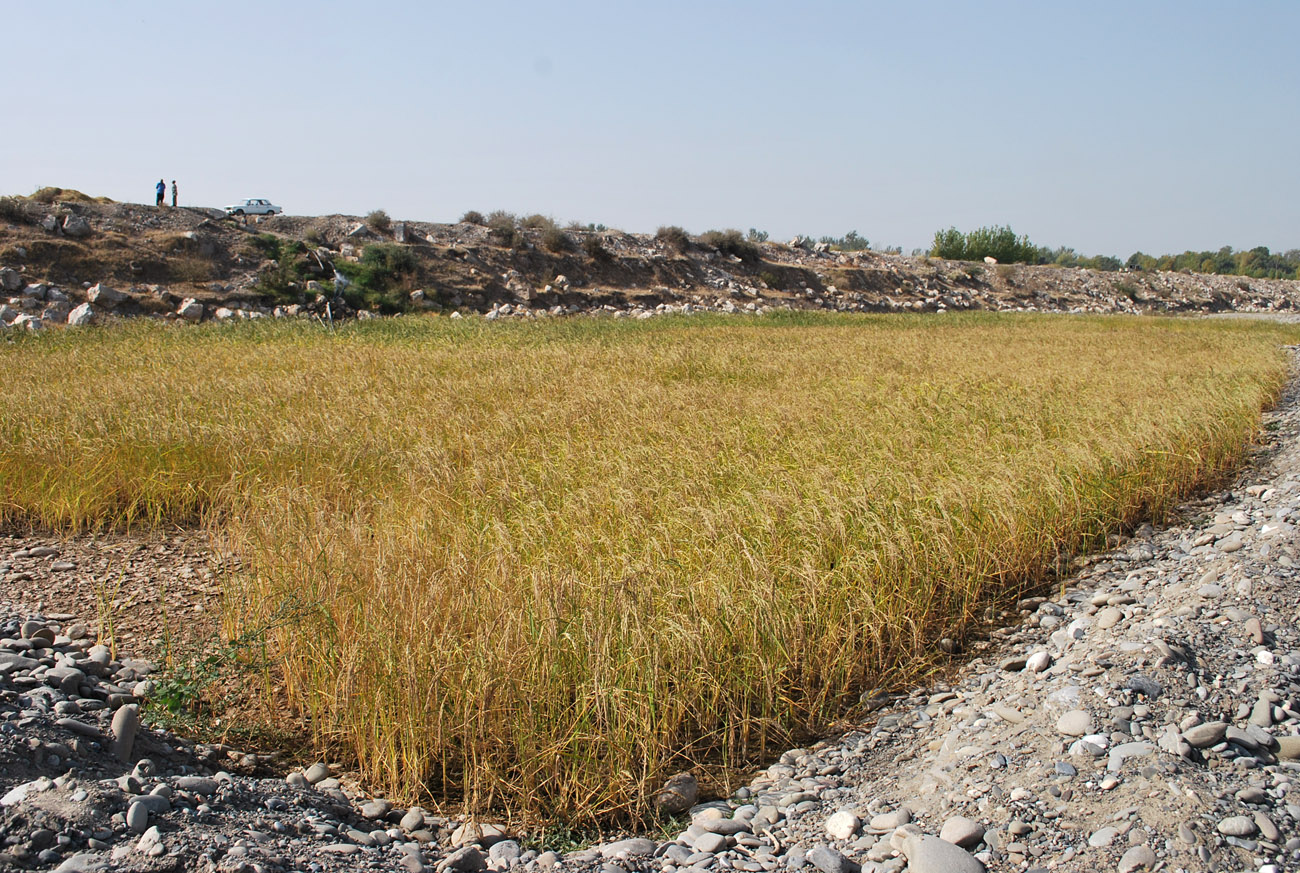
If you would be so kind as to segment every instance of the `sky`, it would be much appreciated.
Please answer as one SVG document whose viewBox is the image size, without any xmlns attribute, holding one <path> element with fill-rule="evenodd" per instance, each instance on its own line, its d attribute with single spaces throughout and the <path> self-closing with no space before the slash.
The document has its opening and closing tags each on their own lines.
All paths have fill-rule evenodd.
<svg viewBox="0 0 1300 873">
<path fill-rule="evenodd" d="M 691 231 L 758 228 L 778 239 L 857 232 L 877 246 L 928 247 L 937 229 L 1008 225 L 1037 244 L 1117 256 L 1265 245 L 1278 252 L 1300 247 L 1300 63 L 1295 62 L 1300 2 L 1275 2 L 974 2 L 967 0 L 872 2 L 619 2 L 291 2 L 224 0 L 220 3 L 0 0 L 6 35 L 5 134 L 0 139 L 0 194 L 27 194 L 50 184 L 125 201 L 151 202 L 157 179 L 178 180 L 181 205 L 221 206 L 245 197 L 267 197 L 293 215 L 389 213 L 394 219 L 453 222 L 468 210 L 504 210 L 648 233 L 670 223 Z"/>
</svg>

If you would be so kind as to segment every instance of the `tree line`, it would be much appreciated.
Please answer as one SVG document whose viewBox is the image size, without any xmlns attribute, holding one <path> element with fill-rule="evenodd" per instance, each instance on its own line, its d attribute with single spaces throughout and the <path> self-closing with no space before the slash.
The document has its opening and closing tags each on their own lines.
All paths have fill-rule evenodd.
<svg viewBox="0 0 1300 873">
<path fill-rule="evenodd" d="M 1138 271 L 1180 271 L 1266 278 L 1300 279 L 1300 249 L 1292 249 L 1282 253 L 1272 253 L 1265 245 L 1237 252 L 1229 245 L 1215 251 L 1187 252 L 1155 256 L 1136 251 L 1125 261 L 1106 255 L 1083 256 L 1070 247 L 1053 248 L 1035 245 L 1024 235 L 1016 235 L 1009 226 L 991 226 L 964 233 L 953 227 L 936 232 L 928 255 L 951 260 L 978 261 L 990 256 L 1000 263 L 1018 263 L 1086 268 L 1105 271 L 1115 271 L 1125 268 Z"/>
</svg>

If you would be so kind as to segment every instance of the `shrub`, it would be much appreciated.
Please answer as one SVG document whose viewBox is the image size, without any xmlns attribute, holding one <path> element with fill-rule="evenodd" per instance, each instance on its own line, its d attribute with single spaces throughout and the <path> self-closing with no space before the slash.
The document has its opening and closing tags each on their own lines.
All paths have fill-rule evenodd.
<svg viewBox="0 0 1300 873">
<path fill-rule="evenodd" d="M 574 246 L 571 237 L 558 227 L 552 226 L 543 230 L 541 240 L 544 247 L 551 252 L 560 253 L 572 251 Z"/>
<path fill-rule="evenodd" d="M 67 202 L 84 202 L 110 204 L 114 202 L 108 197 L 92 197 L 74 189 L 67 189 L 47 186 L 39 189 L 26 199 L 46 204 L 52 204 L 58 201 Z"/>
<path fill-rule="evenodd" d="M 930 253 L 934 256 L 951 260 L 978 261 L 991 256 L 1002 263 L 1037 263 L 1039 258 L 1039 248 L 1031 243 L 1026 236 L 1017 237 L 1009 226 L 980 227 L 964 235 L 954 227 L 936 232 Z"/>
<path fill-rule="evenodd" d="M 679 253 L 685 252 L 689 248 L 690 238 L 684 229 L 678 226 L 660 226 L 656 232 L 655 239 L 662 243 L 670 249 Z"/>
<path fill-rule="evenodd" d="M 396 244 L 375 244 L 366 247 L 358 263 L 342 261 L 336 264 L 336 270 L 351 281 L 343 293 L 348 304 L 356 309 L 377 309 L 388 314 L 401 311 L 410 305 L 401 282 L 416 271 L 419 263 L 410 248 Z"/>
<path fill-rule="evenodd" d="M 517 229 L 516 217 L 510 213 L 502 211 L 495 211 L 488 216 L 487 222 L 490 240 L 496 244 L 505 247 L 514 247 L 521 239 Z"/>
<path fill-rule="evenodd" d="M 777 290 L 784 290 L 784 284 L 779 274 L 769 271 L 764 271 L 759 273 L 759 279 L 765 283 L 770 289 Z"/>
<path fill-rule="evenodd" d="M 558 228 L 556 222 L 550 217 L 539 214 L 531 214 L 519 220 L 519 226 L 525 229 L 540 230 L 549 230 Z"/>
<path fill-rule="evenodd" d="M 463 214 L 460 220 L 463 223 L 473 224 L 482 226 L 486 224 L 486 220 L 481 212 L 474 210 L 469 210 Z"/>
<path fill-rule="evenodd" d="M 19 224 L 28 223 L 28 218 L 26 205 L 22 198 L 10 196 L 0 197 L 0 219 L 10 222 Z"/>
<path fill-rule="evenodd" d="M 252 253 L 275 262 L 258 273 L 257 291 L 277 302 L 294 302 L 301 297 L 301 285 L 310 277 L 306 262 L 301 256 L 306 255 L 306 248 L 302 242 L 281 238 L 266 232 L 250 238 L 248 249 Z M 203 281 L 203 279 L 192 278 L 188 281 Z"/>
<path fill-rule="evenodd" d="M 697 241 L 701 244 L 711 247 L 722 253 L 735 256 L 748 261 L 755 261 L 761 259 L 761 252 L 757 244 L 746 239 L 738 229 L 728 229 L 723 231 L 711 230 L 699 236 Z"/>
<path fill-rule="evenodd" d="M 389 233 L 392 223 L 388 214 L 383 209 L 378 209 L 369 213 L 366 217 L 365 222 L 372 230 L 382 233 Z"/>
<path fill-rule="evenodd" d="M 325 245 L 325 238 L 322 232 L 317 228 L 310 228 L 304 234 L 304 241 L 316 247 Z"/>
<path fill-rule="evenodd" d="M 751 227 L 748 232 L 747 237 L 749 241 L 757 243 L 766 242 L 769 238 L 769 233 L 765 231 L 761 231 Z"/>
<path fill-rule="evenodd" d="M 584 252 L 595 261 L 603 263 L 612 260 L 612 255 L 609 251 L 603 244 L 600 238 L 596 236 L 589 236 L 583 239 L 582 246 Z"/>
</svg>

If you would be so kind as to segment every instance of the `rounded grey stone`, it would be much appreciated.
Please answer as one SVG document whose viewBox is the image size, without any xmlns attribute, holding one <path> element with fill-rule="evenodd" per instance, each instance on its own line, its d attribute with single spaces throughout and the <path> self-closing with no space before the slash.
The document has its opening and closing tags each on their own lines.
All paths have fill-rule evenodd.
<svg viewBox="0 0 1300 873">
<path fill-rule="evenodd" d="M 1151 869 L 1155 867 L 1157 860 L 1153 850 L 1148 845 L 1138 845 L 1130 848 L 1122 855 L 1117 868 L 1120 873 L 1129 873 L 1141 869 Z"/>
<path fill-rule="evenodd" d="M 1057 730 L 1066 736 L 1079 737 L 1092 734 L 1094 730 L 1093 718 L 1087 710 L 1072 710 L 1061 715 L 1057 722 Z"/>
<path fill-rule="evenodd" d="M 130 804 L 126 813 L 126 824 L 133 833 L 142 834 L 148 829 L 149 809 L 146 804 L 137 800 Z"/>
<path fill-rule="evenodd" d="M 976 821 L 963 816 L 952 816 L 945 821 L 940 831 L 940 838 L 963 848 L 969 848 L 977 845 L 983 840 L 985 831 L 984 827 Z"/>
<path fill-rule="evenodd" d="M 1223 836 L 1246 837 L 1253 835 L 1257 829 L 1255 822 L 1251 817 L 1243 816 L 1231 816 L 1218 822 L 1217 829 Z"/>
</svg>

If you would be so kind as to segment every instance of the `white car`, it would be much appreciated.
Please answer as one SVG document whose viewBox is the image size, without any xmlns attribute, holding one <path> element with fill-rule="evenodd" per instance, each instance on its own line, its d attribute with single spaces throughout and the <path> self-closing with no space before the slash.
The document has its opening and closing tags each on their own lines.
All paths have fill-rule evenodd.
<svg viewBox="0 0 1300 873">
<path fill-rule="evenodd" d="M 267 199 L 250 198 L 236 204 L 225 206 L 224 209 L 228 215 L 236 216 L 251 215 L 273 215 L 283 213 L 282 208 L 271 203 Z"/>
</svg>

